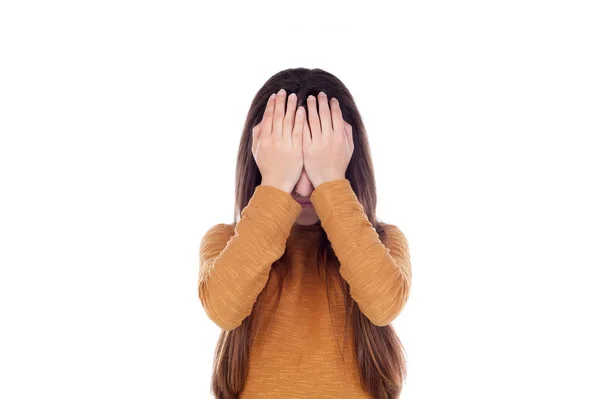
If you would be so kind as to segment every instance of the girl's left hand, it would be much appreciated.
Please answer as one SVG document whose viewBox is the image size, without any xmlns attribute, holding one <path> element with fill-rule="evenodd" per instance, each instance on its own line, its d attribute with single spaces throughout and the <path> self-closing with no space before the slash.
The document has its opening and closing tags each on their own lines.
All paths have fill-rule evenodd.
<svg viewBox="0 0 600 399">
<path fill-rule="evenodd" d="M 339 103 L 336 98 L 331 98 L 331 110 L 328 103 L 327 96 L 323 91 L 318 94 L 319 108 L 318 112 L 315 97 L 311 95 L 307 98 L 308 122 L 305 117 L 303 133 L 303 152 L 304 164 L 307 175 L 315 189 L 321 184 L 328 181 L 345 178 L 345 173 L 351 158 L 354 148 L 351 125 L 343 120 Z"/>
</svg>

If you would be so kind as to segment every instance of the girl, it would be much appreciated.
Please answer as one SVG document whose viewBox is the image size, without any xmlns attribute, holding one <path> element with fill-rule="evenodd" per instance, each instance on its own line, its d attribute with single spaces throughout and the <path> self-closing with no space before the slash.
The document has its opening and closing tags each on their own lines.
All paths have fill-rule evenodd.
<svg viewBox="0 0 600 399">
<path fill-rule="evenodd" d="M 351 94 L 338 78 L 320 69 L 295 68 L 282 71 L 271 77 L 255 96 L 245 123 L 237 158 L 234 222 L 217 224 L 209 229 L 201 240 L 198 294 L 207 316 L 223 330 L 216 346 L 211 391 L 218 398 L 399 398 L 406 372 L 404 349 L 390 323 L 399 315 L 408 298 L 411 284 L 411 268 L 406 237 L 396 225 L 383 223 L 376 218 L 376 194 L 373 167 L 365 129 Z"/>
</svg>

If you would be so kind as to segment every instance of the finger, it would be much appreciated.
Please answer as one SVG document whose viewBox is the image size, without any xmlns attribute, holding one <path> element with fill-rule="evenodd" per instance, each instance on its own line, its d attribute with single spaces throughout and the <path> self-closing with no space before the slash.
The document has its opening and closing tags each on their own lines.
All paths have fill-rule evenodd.
<svg viewBox="0 0 600 399">
<path fill-rule="evenodd" d="M 302 148 L 303 138 L 303 130 L 305 122 L 305 116 L 303 107 L 298 107 L 298 108 L 295 114 L 294 124 L 292 132 L 292 144 L 293 148 L 298 149 Z"/>
<path fill-rule="evenodd" d="M 354 149 L 353 134 L 351 125 L 345 122 L 344 121 L 345 126 L 345 130 L 348 142 L 348 145 L 352 152 Z"/>
<path fill-rule="evenodd" d="M 336 133 L 345 134 L 345 128 L 342 113 L 339 102 L 336 98 L 332 98 L 330 102 L 331 120 L 332 118 L 333 131 Z"/>
<path fill-rule="evenodd" d="M 331 119 L 331 115 L 326 94 L 324 92 L 320 92 L 318 96 L 319 106 L 319 113 L 321 124 L 321 133 L 324 138 L 330 135 L 333 129 Z"/>
<path fill-rule="evenodd" d="M 295 93 L 291 93 L 288 97 L 287 102 L 287 108 L 284 119 L 283 124 L 283 138 L 286 140 L 292 141 L 291 135 L 293 130 L 294 124 L 294 120 L 296 109 L 297 98 Z"/>
<path fill-rule="evenodd" d="M 312 143 L 312 139 L 311 132 L 306 116 L 303 119 L 303 129 L 302 140 L 303 152 L 306 152 L 308 148 Z"/>
<path fill-rule="evenodd" d="M 316 100 L 315 96 L 311 95 L 307 98 L 308 116 L 308 123 L 310 127 L 311 137 L 313 139 L 318 139 L 321 135 L 321 130 L 318 111 L 317 110 Z"/>
<path fill-rule="evenodd" d="M 273 126 L 272 135 L 282 137 L 283 127 L 283 123 L 285 107 L 286 99 L 286 92 L 283 88 L 278 91 L 275 102 L 275 107 L 273 117 Z"/>
<path fill-rule="evenodd" d="M 266 137 L 271 135 L 272 131 L 272 122 L 273 118 L 274 102 L 276 94 L 274 92 L 269 98 L 264 112 L 263 117 L 261 124 L 261 135 Z"/>
</svg>

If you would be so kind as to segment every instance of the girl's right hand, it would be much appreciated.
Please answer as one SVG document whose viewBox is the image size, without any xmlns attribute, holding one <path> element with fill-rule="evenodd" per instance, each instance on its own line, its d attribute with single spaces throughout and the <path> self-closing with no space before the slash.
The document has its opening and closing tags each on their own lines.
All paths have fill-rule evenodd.
<svg viewBox="0 0 600 399">
<path fill-rule="evenodd" d="M 287 109 L 284 114 L 286 98 L 286 91 L 282 89 L 275 95 L 271 96 L 268 101 L 264 112 L 262 121 L 252 129 L 252 152 L 262 177 L 261 185 L 273 186 L 291 194 L 302 173 L 303 165 L 302 135 L 306 117 L 305 110 L 301 106 L 296 112 L 297 96 L 293 93 L 288 96 Z"/>
</svg>

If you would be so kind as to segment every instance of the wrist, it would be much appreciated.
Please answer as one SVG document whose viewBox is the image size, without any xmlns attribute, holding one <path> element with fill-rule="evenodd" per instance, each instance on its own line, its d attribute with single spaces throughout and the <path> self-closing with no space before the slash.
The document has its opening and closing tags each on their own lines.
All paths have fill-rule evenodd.
<svg viewBox="0 0 600 399">
<path fill-rule="evenodd" d="M 267 180 L 263 180 L 260 185 L 274 187 L 285 192 L 289 194 L 291 194 L 291 193 L 293 189 L 293 185 L 291 188 L 288 184 L 277 182 L 272 182 Z"/>
<path fill-rule="evenodd" d="M 347 177 L 343 176 L 341 177 L 332 177 L 320 179 L 315 179 L 315 181 L 311 181 L 313 185 L 314 189 L 315 189 L 322 184 L 325 183 L 332 181 L 345 179 Z"/>
</svg>

